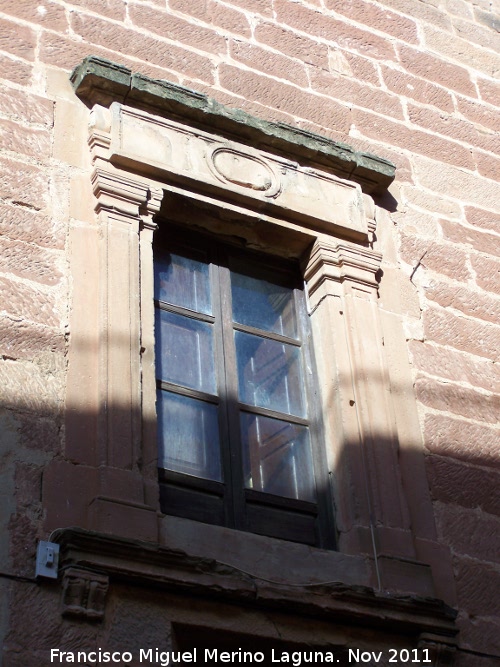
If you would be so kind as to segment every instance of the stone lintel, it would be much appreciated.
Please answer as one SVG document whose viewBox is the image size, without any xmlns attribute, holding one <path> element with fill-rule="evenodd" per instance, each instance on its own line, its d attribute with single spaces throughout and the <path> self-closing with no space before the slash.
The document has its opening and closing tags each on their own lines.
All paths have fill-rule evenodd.
<svg viewBox="0 0 500 667">
<path fill-rule="evenodd" d="M 331 235 L 336 233 L 363 241 L 367 239 L 369 231 L 364 210 L 364 202 L 359 185 L 339 178 L 324 170 L 307 167 L 240 142 L 230 141 L 219 135 L 208 133 L 171 119 L 166 119 L 114 102 L 111 106 L 111 117 L 109 153 L 101 153 L 96 163 L 110 170 L 112 179 L 117 167 L 164 182 L 169 189 L 173 183 L 182 186 L 189 192 L 198 191 L 218 196 L 223 200 L 238 202 L 252 209 L 324 231 Z M 105 116 L 103 107 L 96 105 L 93 112 L 96 123 L 92 126 L 91 144 L 103 146 L 105 134 L 96 122 L 100 116 Z"/>
<path fill-rule="evenodd" d="M 334 582 L 305 586 L 271 583 L 213 559 L 193 556 L 181 551 L 134 539 L 126 539 L 75 528 L 56 530 L 51 539 L 61 545 L 61 566 L 94 569 L 114 580 L 123 580 L 155 587 L 165 587 L 174 592 L 220 599 L 229 599 L 233 603 L 239 602 L 256 607 L 307 615 L 348 624 L 352 623 L 375 628 L 391 626 L 394 631 L 420 636 L 424 633 L 433 633 L 434 642 L 452 643 L 457 631 L 454 621 L 457 612 L 436 598 L 380 592 L 365 586 L 351 586 Z"/>
<path fill-rule="evenodd" d="M 317 134 L 281 123 L 268 122 L 257 118 L 241 110 L 233 110 L 200 93 L 164 80 L 156 80 L 134 73 L 128 68 L 95 56 L 88 56 L 73 70 L 70 79 L 77 95 L 90 105 L 99 104 L 108 105 L 115 101 L 140 108 L 161 116 L 167 116 L 213 132 L 215 130 L 228 138 L 246 142 L 258 149 L 268 150 L 309 165 L 325 167 L 335 175 L 358 183 L 365 193 L 371 194 L 383 192 L 395 178 L 395 165 L 382 158 L 368 153 L 356 151 L 349 145 L 336 142 Z"/>
</svg>

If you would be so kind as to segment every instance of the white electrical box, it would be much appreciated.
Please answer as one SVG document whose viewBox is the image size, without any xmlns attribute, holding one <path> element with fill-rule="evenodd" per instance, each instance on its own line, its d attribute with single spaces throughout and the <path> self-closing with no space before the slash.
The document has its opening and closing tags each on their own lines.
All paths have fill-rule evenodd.
<svg viewBox="0 0 500 667">
<path fill-rule="evenodd" d="M 37 548 L 36 570 L 35 577 L 57 578 L 58 574 L 59 554 L 60 547 L 59 544 L 44 541 L 40 541 Z"/>
</svg>

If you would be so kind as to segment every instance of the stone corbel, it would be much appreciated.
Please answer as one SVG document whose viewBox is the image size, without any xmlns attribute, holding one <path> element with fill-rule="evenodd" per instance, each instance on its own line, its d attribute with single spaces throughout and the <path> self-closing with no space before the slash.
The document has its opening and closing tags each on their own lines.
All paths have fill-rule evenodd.
<svg viewBox="0 0 500 667">
<path fill-rule="evenodd" d="M 71 567 L 64 571 L 63 580 L 62 603 L 62 615 L 67 616 L 75 617 L 90 621 L 102 621 L 104 617 L 106 597 L 109 585 L 109 576 L 87 570 Z"/>
<path fill-rule="evenodd" d="M 422 633 L 419 638 L 418 647 L 420 649 L 428 651 L 427 656 L 432 667 L 453 667 L 455 660 L 457 645 L 457 640 L 455 636 L 445 637 L 441 635 L 429 633 Z"/>
</svg>

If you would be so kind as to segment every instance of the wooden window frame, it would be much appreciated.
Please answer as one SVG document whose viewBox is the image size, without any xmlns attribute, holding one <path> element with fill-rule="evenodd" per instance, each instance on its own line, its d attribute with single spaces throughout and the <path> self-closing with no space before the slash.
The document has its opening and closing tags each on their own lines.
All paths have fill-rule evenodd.
<svg viewBox="0 0 500 667">
<path fill-rule="evenodd" d="M 205 250 L 210 267 L 210 282 L 213 300 L 213 315 L 194 314 L 187 309 L 155 300 L 155 308 L 214 324 L 216 374 L 219 378 L 218 396 L 209 395 L 200 390 L 191 389 L 157 379 L 157 388 L 218 405 L 223 482 L 159 468 L 160 506 L 163 513 L 329 549 L 335 548 L 336 536 L 321 414 L 318 408 L 318 389 L 314 382 L 315 365 L 303 283 L 299 263 L 267 254 L 246 250 L 222 237 L 175 227 L 171 222 L 157 217 L 158 228 L 154 245 L 160 250 L 166 248 L 180 254 Z M 316 501 L 289 498 L 246 488 L 244 484 L 242 446 L 239 419 L 243 412 L 306 426 L 309 433 Z M 299 349 L 303 376 L 302 393 L 308 409 L 306 417 L 296 416 L 248 404 L 235 398 L 238 394 L 237 370 L 233 337 L 234 330 L 253 334 L 267 339 L 292 345 Z M 279 276 L 279 283 L 291 288 L 297 327 L 295 338 L 234 322 L 230 306 L 231 292 L 230 267 L 239 263 L 257 277 L 268 278 Z"/>
</svg>

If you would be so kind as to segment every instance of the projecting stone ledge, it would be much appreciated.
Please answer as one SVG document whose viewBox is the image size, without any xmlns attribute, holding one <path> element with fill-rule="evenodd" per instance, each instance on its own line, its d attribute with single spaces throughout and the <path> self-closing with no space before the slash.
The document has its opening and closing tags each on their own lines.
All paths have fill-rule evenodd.
<svg viewBox="0 0 500 667">
<path fill-rule="evenodd" d="M 174 592 L 184 595 L 204 597 L 216 600 L 229 600 L 234 604 L 243 604 L 248 607 L 282 611 L 292 614 L 312 616 L 349 625 L 362 625 L 367 628 L 378 628 L 390 625 L 392 630 L 453 648 L 457 631 L 455 624 L 456 611 L 438 599 L 409 594 L 400 594 L 378 591 L 363 585 L 347 585 L 339 582 L 309 583 L 302 585 L 296 583 L 274 582 L 213 559 L 197 556 L 178 549 L 165 547 L 158 544 L 75 528 L 55 530 L 51 538 L 61 546 L 60 564 L 63 572 L 69 571 L 78 584 L 72 603 L 77 614 L 83 605 L 79 600 L 85 596 L 79 592 L 87 587 L 87 580 L 81 577 L 81 571 L 98 573 L 102 589 L 99 600 L 104 599 L 107 583 L 122 581 Z"/>
<path fill-rule="evenodd" d="M 274 123 L 259 119 L 241 110 L 231 109 L 200 93 L 164 80 L 157 80 L 135 73 L 126 67 L 95 56 L 89 56 L 72 71 L 70 79 L 77 95 L 87 103 L 108 105 L 115 100 L 160 115 L 167 115 L 183 121 L 187 120 L 203 129 L 215 130 L 231 138 L 247 142 L 254 147 L 275 152 L 285 157 L 325 167 L 337 176 L 359 183 L 365 193 L 372 194 L 379 193 L 386 189 L 394 179 L 396 166 L 389 161 L 371 154 L 355 151 L 350 145 L 335 142 L 324 137 L 283 123 Z"/>
</svg>

